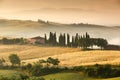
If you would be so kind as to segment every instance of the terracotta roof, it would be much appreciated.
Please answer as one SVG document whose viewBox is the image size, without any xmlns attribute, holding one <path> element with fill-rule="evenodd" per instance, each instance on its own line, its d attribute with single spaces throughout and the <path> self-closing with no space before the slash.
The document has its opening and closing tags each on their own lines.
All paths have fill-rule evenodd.
<svg viewBox="0 0 120 80">
<path fill-rule="evenodd" d="M 36 37 L 30 38 L 33 39 L 45 39 L 45 38 L 38 36 Z"/>
</svg>

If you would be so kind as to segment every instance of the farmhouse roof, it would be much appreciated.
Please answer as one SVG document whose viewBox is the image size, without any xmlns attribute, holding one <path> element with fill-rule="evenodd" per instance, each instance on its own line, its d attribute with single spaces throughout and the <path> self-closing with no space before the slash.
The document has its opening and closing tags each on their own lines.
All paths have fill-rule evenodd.
<svg viewBox="0 0 120 80">
<path fill-rule="evenodd" d="M 39 36 L 31 38 L 32 39 L 45 39 L 42 37 Z"/>
</svg>

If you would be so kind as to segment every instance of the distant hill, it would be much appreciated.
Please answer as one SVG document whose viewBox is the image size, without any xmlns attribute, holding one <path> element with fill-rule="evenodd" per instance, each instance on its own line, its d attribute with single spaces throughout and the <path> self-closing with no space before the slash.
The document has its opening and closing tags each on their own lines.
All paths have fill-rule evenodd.
<svg viewBox="0 0 120 80">
<path fill-rule="evenodd" d="M 52 32 L 57 32 L 57 35 L 61 33 L 68 33 L 72 35 L 75 35 L 77 33 L 81 34 L 81 35 L 87 32 L 92 36 L 90 37 L 97 37 L 106 38 L 109 42 L 111 44 L 115 44 L 120 45 L 120 28 L 118 27 L 112 27 L 99 25 L 89 24 L 80 23 L 78 24 L 62 24 L 53 22 L 38 20 L 39 21 L 23 20 L 25 21 L 21 20 L 14 20 L 0 19 L 0 36 L 15 37 L 27 37 L 27 38 L 39 36 L 44 37 L 45 32 L 46 33 L 49 34 L 50 30 Z"/>
<path fill-rule="evenodd" d="M 120 26 L 115 26 L 113 27 L 120 28 Z"/>
</svg>

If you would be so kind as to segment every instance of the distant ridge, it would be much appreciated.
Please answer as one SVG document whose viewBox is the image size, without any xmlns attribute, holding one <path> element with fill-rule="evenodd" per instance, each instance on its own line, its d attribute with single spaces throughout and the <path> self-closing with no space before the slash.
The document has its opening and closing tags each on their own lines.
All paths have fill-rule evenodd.
<svg viewBox="0 0 120 80">
<path fill-rule="evenodd" d="M 116 28 L 120 28 L 120 26 L 113 26 Z"/>
<path fill-rule="evenodd" d="M 76 23 L 66 24 L 54 22 L 41 20 L 42 19 L 38 19 L 38 21 L 26 20 L 18 20 L 12 19 L 14 20 L 5 19 L 1 19 L 0 17 L 0 23 L 14 23 L 12 24 L 17 23 L 22 23 L 20 24 L 24 23 L 28 23 L 28 22 L 32 23 L 36 23 L 50 25 L 60 25 L 73 26 L 90 26 L 94 27 L 92 26 L 99 27 L 108 27 L 106 26 L 94 24 L 82 23 Z"/>
</svg>

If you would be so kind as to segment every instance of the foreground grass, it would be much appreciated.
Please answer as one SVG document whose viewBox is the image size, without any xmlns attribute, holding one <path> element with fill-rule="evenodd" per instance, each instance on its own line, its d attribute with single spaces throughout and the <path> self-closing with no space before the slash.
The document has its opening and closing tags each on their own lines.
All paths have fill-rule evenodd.
<svg viewBox="0 0 120 80">
<path fill-rule="evenodd" d="M 54 74 L 45 76 L 44 78 L 47 80 L 84 80 L 88 79 L 84 76 L 82 76 L 78 73 L 57 73 L 59 74 Z"/>
<path fill-rule="evenodd" d="M 120 80 L 120 77 L 116 78 L 112 78 L 104 79 L 99 79 L 89 78 L 85 76 L 80 74 L 81 73 L 57 73 L 59 74 L 54 74 L 45 76 L 44 78 L 47 80 Z"/>
<path fill-rule="evenodd" d="M 120 80 L 120 77 L 116 77 L 118 78 L 114 78 L 102 79 L 103 80 Z"/>
<path fill-rule="evenodd" d="M 14 77 L 19 77 L 20 72 L 13 70 L 0 70 L 0 76 L 9 77 L 16 76 Z"/>
<path fill-rule="evenodd" d="M 44 76 L 42 76 L 46 79 L 44 80 L 120 80 L 120 77 L 114 78 L 103 79 L 99 79 L 89 78 L 85 76 L 81 73 L 59 73 L 55 74 L 52 74 Z M 14 77 L 12 76 L 16 77 L 19 77 L 20 72 L 13 70 L 0 70 L 0 76 L 3 75 L 1 76 L 10 77 Z"/>
</svg>

